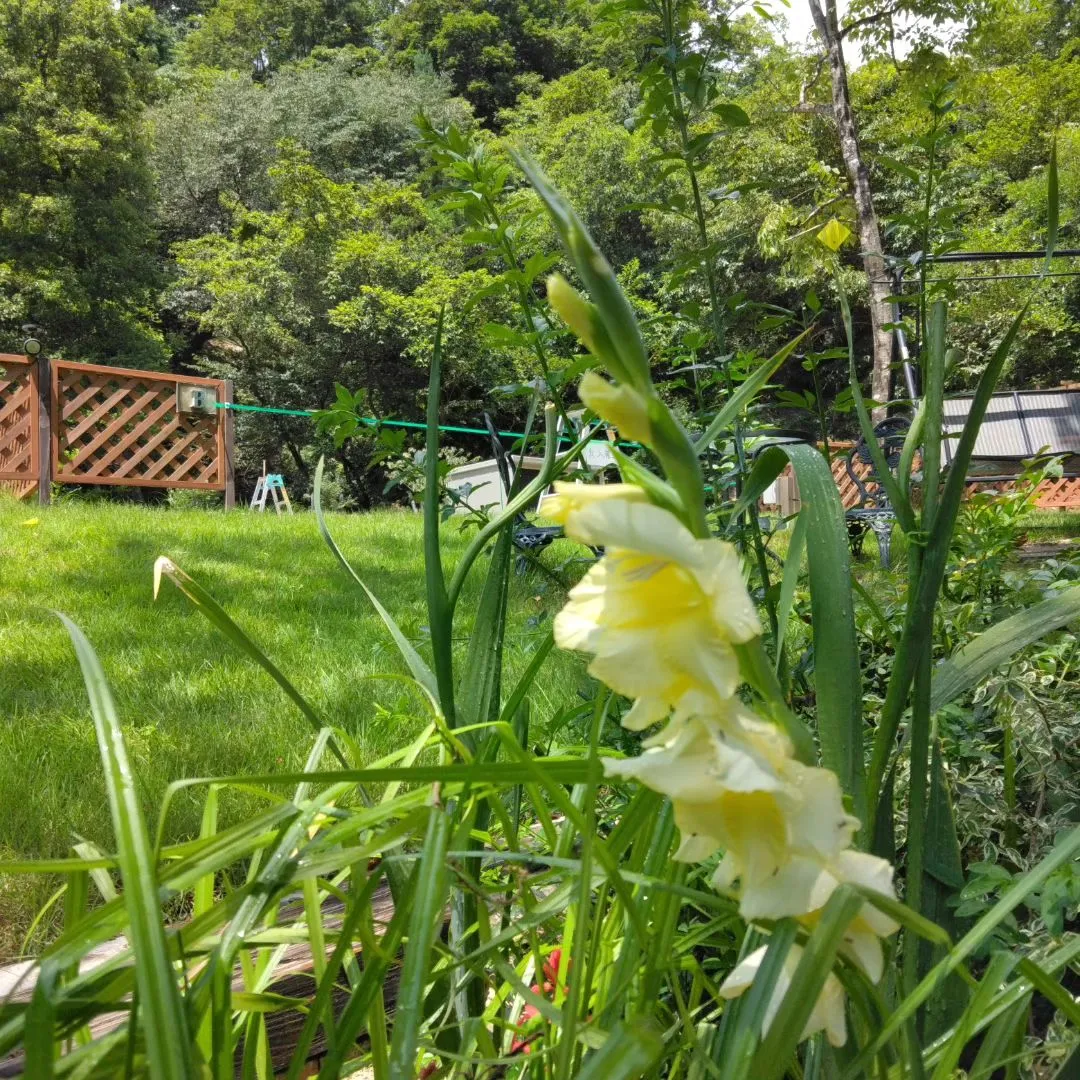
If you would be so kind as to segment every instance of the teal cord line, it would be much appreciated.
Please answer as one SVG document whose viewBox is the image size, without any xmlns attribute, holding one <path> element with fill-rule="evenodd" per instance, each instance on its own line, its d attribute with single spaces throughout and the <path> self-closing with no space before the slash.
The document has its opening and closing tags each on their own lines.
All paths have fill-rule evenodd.
<svg viewBox="0 0 1080 1080">
<path fill-rule="evenodd" d="M 305 417 L 311 417 L 317 410 L 295 410 L 233 403 L 217 402 L 214 406 L 219 409 L 228 409 L 234 411 Z M 359 422 L 372 427 L 384 426 L 426 430 L 426 423 L 395 420 L 381 420 L 371 417 L 358 417 Z M 440 425 L 439 431 L 486 436 L 490 434 L 484 429 L 456 426 Z M 524 433 L 499 431 L 498 436 L 505 438 L 524 438 Z M 621 442 L 616 444 L 623 447 L 640 448 L 640 444 L 631 442 Z M 563 442 L 573 442 L 572 437 L 564 435 L 560 437 Z"/>
</svg>

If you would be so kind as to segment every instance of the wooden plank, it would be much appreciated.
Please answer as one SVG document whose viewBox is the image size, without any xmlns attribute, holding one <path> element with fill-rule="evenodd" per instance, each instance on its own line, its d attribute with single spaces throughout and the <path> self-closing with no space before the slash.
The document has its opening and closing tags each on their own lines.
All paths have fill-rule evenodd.
<svg viewBox="0 0 1080 1080">
<path fill-rule="evenodd" d="M 65 382 L 61 379 L 59 383 L 59 392 L 61 396 L 59 407 L 59 416 L 62 422 L 67 422 L 95 398 L 107 385 L 103 382 L 91 381 L 88 386 L 79 388 L 77 382 Z M 69 390 L 75 391 L 75 396 L 70 398 L 66 396 Z"/>
<path fill-rule="evenodd" d="M 223 484 L 219 482 L 210 483 L 184 480 L 173 482 L 159 478 L 145 479 L 134 477 L 126 477 L 119 479 L 109 476 L 73 475 L 66 474 L 55 477 L 57 481 L 65 483 L 98 485 L 143 487 L 156 489 L 179 488 L 196 490 L 219 491 L 225 490 Z"/>
<path fill-rule="evenodd" d="M 101 425 L 103 419 L 107 419 L 108 428 L 115 429 L 133 421 L 139 413 L 157 398 L 159 392 L 152 390 L 148 391 L 124 408 L 119 416 L 108 416 L 119 404 L 127 399 L 132 391 L 131 387 L 125 386 L 120 388 L 95 407 L 76 426 L 65 429 L 65 439 L 70 444 L 74 443 L 93 427 Z M 67 420 L 70 414 L 65 412 L 62 417 Z"/>
<path fill-rule="evenodd" d="M 36 484 L 38 476 L 37 461 L 38 438 L 36 428 L 37 393 L 36 388 L 36 367 L 24 363 L 17 371 L 9 369 L 15 365 L 5 366 L 6 373 L 1 382 L 8 399 L 0 417 L 0 478 L 18 483 L 17 497 L 24 497 L 26 485 Z"/>
<path fill-rule="evenodd" d="M 128 439 L 113 447 L 97 464 L 101 469 L 109 464 L 156 423 L 161 422 L 173 406 L 169 401 L 165 400 L 130 433 Z M 68 469 L 58 470 L 58 478 L 79 480 L 85 482 L 98 473 L 81 474 L 77 471 L 79 463 L 77 458 L 74 462 L 68 463 Z M 107 431 L 102 437 L 85 447 L 75 448 L 90 455 L 111 437 Z M 108 480 L 98 480 L 97 482 L 113 482 Z"/>
<path fill-rule="evenodd" d="M 218 479 L 223 479 L 225 486 L 225 510 L 235 508 L 235 458 L 234 453 L 235 429 L 234 410 L 227 408 L 221 411 L 223 415 L 219 427 L 219 460 L 223 474 L 219 473 Z M 234 384 L 232 380 L 225 380 L 223 390 L 223 403 L 230 405 L 234 403 Z"/>
<path fill-rule="evenodd" d="M 142 471 L 142 479 L 148 479 L 156 477 L 187 449 L 205 438 L 205 433 L 197 428 L 185 437 L 162 450 L 162 455 L 157 461 L 153 461 Z M 174 427 L 169 434 L 174 437 L 178 435 L 180 431 L 179 427 Z"/>
<path fill-rule="evenodd" d="M 193 468 L 205 459 L 209 455 L 212 461 L 217 462 L 216 454 L 210 453 L 206 445 L 197 445 L 198 454 L 190 454 L 180 460 L 169 474 L 167 478 L 169 482 L 181 480 Z M 170 449 L 169 457 L 164 456 L 155 463 L 152 470 L 148 470 L 144 475 L 145 479 L 157 475 L 161 470 L 175 461 L 177 457 L 195 441 L 204 440 L 208 433 L 202 432 L 196 432 L 188 440 Z"/>
</svg>

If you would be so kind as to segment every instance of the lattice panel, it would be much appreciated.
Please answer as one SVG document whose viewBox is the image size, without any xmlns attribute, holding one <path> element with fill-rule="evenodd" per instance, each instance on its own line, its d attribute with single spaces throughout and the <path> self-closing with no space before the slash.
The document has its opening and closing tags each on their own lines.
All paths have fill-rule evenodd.
<svg viewBox="0 0 1080 1080">
<path fill-rule="evenodd" d="M 1065 477 L 1058 479 L 1042 481 L 1037 490 L 1035 505 L 1041 509 L 1080 510 L 1080 477 Z M 845 458 L 851 447 L 850 443 L 830 444 L 833 452 L 832 472 L 844 509 L 851 509 L 859 505 L 861 497 L 859 490 L 847 472 Z M 1008 491 L 1014 487 L 1012 480 L 985 482 L 972 481 L 965 485 L 966 496 L 982 490 Z M 852 467 L 871 493 L 876 490 L 876 484 L 866 482 L 873 469 L 870 464 L 855 460 Z"/>
<path fill-rule="evenodd" d="M 34 373 L 35 367 L 23 357 L 4 355 L 0 357 L 0 479 L 18 481 L 19 491 L 24 483 L 37 483 L 37 394 Z"/>
<path fill-rule="evenodd" d="M 6 492 L 17 499 L 24 499 L 36 492 L 38 484 L 36 479 L 28 480 L 0 480 L 0 491 Z"/>
<path fill-rule="evenodd" d="M 54 433 L 54 474 L 58 480 L 117 485 L 219 489 L 225 488 L 225 465 L 222 433 L 223 415 L 179 414 L 176 408 L 176 377 L 86 365 L 58 363 L 54 365 L 53 427 Z"/>
</svg>

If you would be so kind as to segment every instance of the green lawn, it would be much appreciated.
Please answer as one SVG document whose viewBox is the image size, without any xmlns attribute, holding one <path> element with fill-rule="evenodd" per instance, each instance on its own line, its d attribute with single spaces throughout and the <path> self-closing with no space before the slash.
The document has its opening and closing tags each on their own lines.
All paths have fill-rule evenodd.
<svg viewBox="0 0 1080 1080">
<path fill-rule="evenodd" d="M 378 677 L 406 670 L 367 599 L 343 574 L 318 534 L 314 517 L 147 508 L 74 500 L 43 510 L 0 497 L 0 857 L 63 855 L 77 834 L 112 848 L 111 829 L 92 723 L 78 666 L 67 635 L 49 609 L 65 612 L 79 624 L 96 648 L 111 683 L 151 823 L 164 785 L 179 777 L 293 769 L 302 763 L 313 735 L 307 723 L 263 671 L 237 654 L 167 581 L 157 602 L 152 599 L 152 565 L 164 553 L 201 582 L 290 678 L 323 718 L 350 731 L 371 758 L 399 746 L 418 729 L 415 701 L 401 681 Z M 420 517 L 405 511 L 332 516 L 331 528 L 350 560 L 412 639 L 426 648 Z M 513 578 L 508 647 L 509 676 L 522 669 L 561 596 L 544 575 L 534 571 Z M 0 958 L 14 954 L 34 912 L 56 882 L 0 878 Z M 532 695 L 538 724 L 572 699 L 584 672 L 579 658 L 555 653 Z M 179 803 L 170 814 L 170 839 L 178 839 L 198 829 L 199 803 L 193 798 Z M 463 595 L 459 631 L 464 646 L 487 560 L 481 559 Z M 444 528 L 446 560 L 450 568 L 466 542 L 452 522 Z M 562 541 L 543 556 L 553 566 L 576 550 Z"/>
</svg>

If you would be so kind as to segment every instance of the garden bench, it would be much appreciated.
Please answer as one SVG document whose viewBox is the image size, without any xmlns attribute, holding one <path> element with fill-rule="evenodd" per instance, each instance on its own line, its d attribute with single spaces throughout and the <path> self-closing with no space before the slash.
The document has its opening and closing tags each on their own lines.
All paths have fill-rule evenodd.
<svg viewBox="0 0 1080 1080">
<path fill-rule="evenodd" d="M 861 437 L 845 457 L 845 468 L 861 497 L 858 505 L 846 511 L 845 516 L 852 553 L 859 556 L 867 532 L 872 530 L 878 546 L 882 568 L 890 568 L 891 535 L 896 516 L 884 486 L 877 474 L 867 441 Z M 894 474 L 899 462 L 910 421 L 903 417 L 889 417 L 874 428 L 874 435 L 879 440 L 887 466 Z M 855 462 L 864 466 L 864 470 L 856 471 Z"/>
</svg>

